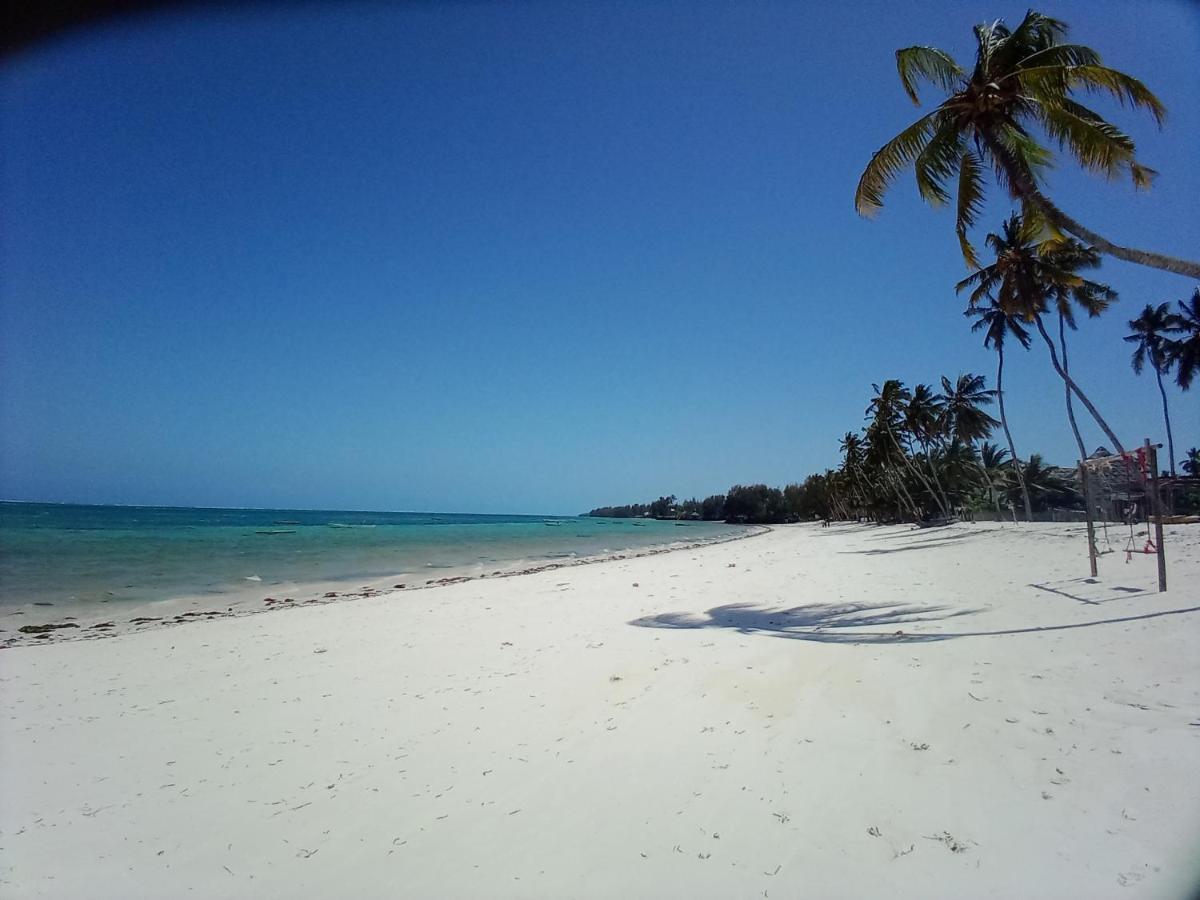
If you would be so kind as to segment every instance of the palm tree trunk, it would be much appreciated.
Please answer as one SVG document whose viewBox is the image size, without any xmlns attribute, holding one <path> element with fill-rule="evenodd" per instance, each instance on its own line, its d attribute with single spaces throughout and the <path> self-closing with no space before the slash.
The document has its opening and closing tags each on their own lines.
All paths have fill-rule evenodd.
<svg viewBox="0 0 1200 900">
<path fill-rule="evenodd" d="M 989 153 L 1004 169 L 1014 193 L 1035 207 L 1056 227 L 1071 234 L 1106 254 L 1134 263 L 1180 274 L 1193 279 L 1200 279 L 1200 263 L 1151 252 L 1128 248 L 1115 244 L 1070 217 L 1049 200 L 1026 175 L 1023 167 L 1017 165 L 1011 154 L 1000 142 L 985 134 L 981 138 Z"/>
<path fill-rule="evenodd" d="M 857 483 L 859 492 L 862 499 L 861 504 L 863 512 L 870 518 L 871 512 L 875 505 L 877 495 L 881 493 L 871 479 L 862 472 L 859 466 L 854 466 L 853 475 Z"/>
<path fill-rule="evenodd" d="M 907 466 L 915 475 L 932 497 L 943 514 L 948 517 L 949 511 L 928 480 L 923 475 L 920 470 L 906 453 L 897 438 L 890 424 L 886 427 L 895 447 Z"/>
<path fill-rule="evenodd" d="M 941 505 L 948 510 L 950 507 L 950 502 L 933 463 L 929 450 L 929 444 L 924 441 L 920 441 L 925 458 L 926 465 L 929 470 L 935 486 L 940 495 L 943 502 Z"/>
<path fill-rule="evenodd" d="M 1006 437 L 1012 462 L 1022 494 L 1027 522 L 1032 522 L 1032 513 L 1031 502 L 1021 466 L 1018 459 L 1013 439 L 1007 422 L 1002 385 L 1004 361 L 1003 349 L 1001 345 L 998 345 L 997 395 L 1002 426 Z"/>
<path fill-rule="evenodd" d="M 1117 452 L 1123 454 L 1125 453 L 1123 446 L 1088 398 L 1059 363 L 1057 353 L 1052 340 L 1046 331 L 1040 316 L 1035 319 L 1039 332 L 1043 337 L 1049 349 L 1053 366 L 1058 374 L 1075 393 L 1115 447 Z"/>
<path fill-rule="evenodd" d="M 917 506 L 905 487 L 901 478 L 899 478 L 895 472 L 890 469 L 886 471 L 893 481 L 893 488 L 904 504 L 908 506 L 917 521 L 922 517 L 921 511 Z"/>
<path fill-rule="evenodd" d="M 1175 466 L 1175 453 L 1173 443 L 1173 438 L 1169 413 L 1167 398 L 1163 384 L 1161 368 L 1157 364 L 1152 358 L 1156 374 L 1159 388 L 1162 400 L 1163 411 L 1167 433 L 1171 477 L 1175 477 L 1176 473 Z"/>
<path fill-rule="evenodd" d="M 984 486 L 986 486 L 988 494 L 994 505 L 997 516 L 997 521 L 1003 521 L 1001 517 L 1001 509 L 999 501 L 999 496 L 992 482 L 987 469 L 983 464 L 982 459 L 976 461 L 976 465 L 982 477 Z"/>
<path fill-rule="evenodd" d="M 1069 421 L 1078 446 L 1081 462 L 1089 457 L 1081 437 L 1073 410 L 1072 392 L 1069 384 L 1064 384 L 1066 405 Z M 1069 367 L 1065 339 L 1065 321 L 1064 317 L 1060 312 L 1059 317 L 1059 339 L 1062 358 L 1062 366 L 1063 372 L 1069 374 Z"/>
<path fill-rule="evenodd" d="M 1069 233 L 1104 253 L 1126 261 L 1175 273 L 1191 278 L 1200 278 L 1200 263 L 1185 260 L 1162 254 L 1125 247 L 1113 243 L 1086 227 L 1066 214 L 1034 187 L 1023 186 L 1018 179 L 1011 182 L 1020 195 L 1038 207 L 1048 220 L 1060 229 Z"/>
<path fill-rule="evenodd" d="M 978 452 L 973 442 L 968 445 L 970 450 L 976 454 L 975 465 L 979 471 L 989 496 L 993 503 L 997 514 L 997 521 L 1003 521 L 1000 517 L 1001 513 L 998 492 L 996 491 L 990 475 L 983 463 L 982 456 Z"/>
</svg>

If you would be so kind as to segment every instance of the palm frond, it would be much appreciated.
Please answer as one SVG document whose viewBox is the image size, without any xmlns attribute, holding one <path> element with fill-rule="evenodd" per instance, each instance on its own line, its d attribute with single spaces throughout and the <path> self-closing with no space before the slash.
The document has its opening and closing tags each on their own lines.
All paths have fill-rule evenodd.
<svg viewBox="0 0 1200 900">
<path fill-rule="evenodd" d="M 915 105 L 920 105 L 917 89 L 918 81 L 923 79 L 935 84 L 948 91 L 953 89 L 964 73 L 952 57 L 941 49 L 925 46 L 912 46 L 895 51 L 898 73 L 905 91 Z"/>
<path fill-rule="evenodd" d="M 1016 318 L 1009 316 L 1006 323 L 1009 331 L 1025 349 L 1029 348 L 1032 339 L 1028 330 Z"/>
<path fill-rule="evenodd" d="M 1013 78 L 1019 78 L 1022 70 L 1036 67 L 1097 65 L 1101 65 L 1101 57 L 1094 49 L 1078 44 L 1054 44 L 1036 49 L 1025 57 L 1013 62 L 1013 71 L 1000 78 L 1001 82 Z"/>
<path fill-rule="evenodd" d="M 929 142 L 938 111 L 934 111 L 913 123 L 873 154 L 859 181 L 855 196 L 855 207 L 860 215 L 872 215 L 883 207 L 883 195 L 900 171 L 915 160 Z"/>
<path fill-rule="evenodd" d="M 965 142 L 956 121 L 943 115 L 934 134 L 913 163 L 919 193 L 923 200 L 936 207 L 949 202 L 950 196 L 945 183 L 955 173 L 965 148 Z"/>
<path fill-rule="evenodd" d="M 1155 170 L 1135 162 L 1130 162 L 1130 170 L 1135 189 L 1148 189 L 1154 178 L 1159 173 Z"/>
<path fill-rule="evenodd" d="M 1001 20 L 997 20 L 989 24 L 979 24 L 974 26 L 973 30 L 977 43 L 977 55 L 976 75 L 986 77 L 991 71 L 993 56 L 1004 43 L 1011 33 Z"/>
<path fill-rule="evenodd" d="M 1117 301 L 1117 293 L 1106 284 L 1101 284 L 1081 279 L 1082 284 L 1071 288 L 1070 293 L 1072 298 L 1078 306 L 1085 310 L 1090 318 L 1095 318 L 1099 316 L 1110 306 Z"/>
<path fill-rule="evenodd" d="M 1131 335 L 1124 338 L 1125 342 L 1139 342 L 1133 353 L 1131 361 L 1132 367 L 1135 373 L 1140 375 L 1144 368 L 1145 359 L 1147 348 L 1146 343 L 1141 335 Z"/>
<path fill-rule="evenodd" d="M 1042 236 L 1046 240 L 1053 240 L 1060 241 L 1068 239 L 1068 234 L 1059 228 L 1056 222 L 1048 218 L 1043 207 L 1023 197 L 1021 204 L 1020 217 L 1025 226 L 1029 229 L 1031 234 Z"/>
<path fill-rule="evenodd" d="M 1052 165 L 1052 153 L 1025 132 L 1013 124 L 995 129 L 991 140 L 985 146 L 987 154 L 991 157 L 997 181 L 1006 188 L 1015 199 L 1023 193 L 1017 189 L 1016 180 L 1022 180 L 1034 186 L 1041 184 L 1044 171 Z"/>
<path fill-rule="evenodd" d="M 1166 110 L 1162 102 L 1139 80 L 1117 70 L 1100 65 L 1084 65 L 1072 66 L 1050 65 L 1025 68 L 1016 73 L 1024 92 L 1036 96 L 1061 96 L 1064 90 L 1080 89 L 1093 93 L 1107 93 L 1123 105 L 1136 109 L 1144 109 L 1152 114 L 1160 128 L 1165 120 Z"/>
<path fill-rule="evenodd" d="M 976 252 L 969 239 L 968 232 L 974 225 L 983 207 L 985 189 L 982 163 L 974 152 L 967 150 L 962 155 L 958 163 L 959 173 L 959 184 L 958 188 L 956 230 L 964 260 L 969 267 L 978 268 L 979 264 Z"/>
<path fill-rule="evenodd" d="M 1037 102 L 1034 107 L 1036 116 L 1050 137 L 1058 142 L 1060 149 L 1069 150 L 1085 169 L 1113 178 L 1118 175 L 1122 169 L 1133 165 L 1135 148 L 1132 139 L 1088 109 L 1069 100 L 1058 103 Z"/>
<path fill-rule="evenodd" d="M 1009 44 L 1015 47 L 1044 48 L 1055 46 L 1058 39 L 1068 34 L 1069 26 L 1064 22 L 1030 9 L 1021 23 L 1011 34 Z"/>
</svg>

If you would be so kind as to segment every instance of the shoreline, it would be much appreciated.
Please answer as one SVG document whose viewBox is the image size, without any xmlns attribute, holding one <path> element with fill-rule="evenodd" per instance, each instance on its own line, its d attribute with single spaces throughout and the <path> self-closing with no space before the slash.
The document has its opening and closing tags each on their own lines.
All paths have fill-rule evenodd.
<svg viewBox="0 0 1200 900">
<path fill-rule="evenodd" d="M 114 604 L 84 602 L 56 607 L 58 615 L 35 622 L 25 618 L 48 609 L 40 604 L 16 604 L 0 613 L 0 651 L 28 646 L 88 641 L 156 630 L 160 627 L 242 617 L 281 610 L 343 603 L 369 598 L 386 598 L 416 591 L 489 579 L 503 579 L 583 566 L 651 556 L 744 540 L 771 532 L 771 525 L 742 525 L 744 531 L 688 541 L 677 541 L 648 547 L 546 562 L 520 559 L 492 571 L 478 571 L 491 566 L 471 565 L 432 569 L 423 573 L 405 572 L 368 579 L 365 585 L 353 579 L 282 583 L 260 588 L 247 586 L 239 590 L 204 595 L 186 594 L 147 601 L 118 601 Z M 419 578 L 433 571 L 446 573 L 433 578 Z M 32 626 L 38 631 L 24 633 L 19 629 Z M 263 591 L 271 591 L 271 595 L 262 599 Z"/>
</svg>

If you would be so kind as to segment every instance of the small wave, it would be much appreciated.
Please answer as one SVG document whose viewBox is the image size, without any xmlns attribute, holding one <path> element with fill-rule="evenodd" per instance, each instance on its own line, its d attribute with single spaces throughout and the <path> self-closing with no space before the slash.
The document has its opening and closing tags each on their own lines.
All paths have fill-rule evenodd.
<svg viewBox="0 0 1200 900">
<path fill-rule="evenodd" d="M 262 578 L 258 575 L 244 576 L 244 580 L 255 582 L 261 582 Z"/>
</svg>

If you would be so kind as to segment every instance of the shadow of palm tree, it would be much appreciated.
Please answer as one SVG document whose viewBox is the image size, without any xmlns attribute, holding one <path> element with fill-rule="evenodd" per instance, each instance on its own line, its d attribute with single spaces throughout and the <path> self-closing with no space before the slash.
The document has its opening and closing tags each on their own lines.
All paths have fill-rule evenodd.
<svg viewBox="0 0 1200 900">
<path fill-rule="evenodd" d="M 862 550 L 854 550 L 838 551 L 842 554 L 878 556 L 917 550 L 943 547 L 966 539 L 962 537 L 954 538 L 944 538 L 907 544 L 886 548 L 878 548 Z"/>
<path fill-rule="evenodd" d="M 928 528 L 918 528 L 914 526 L 910 526 L 904 530 L 864 537 L 863 541 L 880 542 L 887 542 L 899 545 L 914 542 L 926 542 L 962 539 L 975 536 L 962 530 L 948 530 Z"/>
<path fill-rule="evenodd" d="M 838 633 L 836 629 L 868 627 L 888 627 L 968 615 L 978 611 L 970 609 L 952 610 L 946 606 L 923 606 L 857 603 L 813 604 L 788 608 L 766 608 L 747 603 L 734 603 L 710 609 L 700 617 L 686 613 L 664 613 L 632 620 L 629 624 L 641 627 L 680 629 L 729 628 L 745 634 L 758 633 L 798 639 L 849 643 L 940 640 L 943 636 L 936 634 L 907 634 L 901 629 L 887 633 Z"/>
<path fill-rule="evenodd" d="M 834 604 L 813 604 L 788 608 L 766 608 L 747 603 L 736 603 L 712 608 L 701 615 L 686 613 L 663 613 L 631 620 L 628 624 L 639 627 L 673 629 L 727 628 L 745 634 L 763 634 L 775 637 L 835 644 L 883 644 L 932 642 L 967 637 L 981 637 L 1040 633 L 1127 622 L 1199 612 L 1200 606 L 1069 624 L 985 631 L 910 633 L 901 628 L 889 631 L 847 631 L 842 629 L 865 627 L 886 627 L 941 620 L 974 614 L 980 610 L 964 609 L 949 611 L 951 607 L 856 603 Z"/>
<path fill-rule="evenodd" d="M 914 550 L 936 548 L 971 540 L 978 536 L 960 531 L 935 536 L 929 534 L 927 530 L 865 538 L 872 541 L 886 540 L 891 546 L 883 548 L 872 548 L 860 550 L 844 550 L 838 552 L 845 554 L 874 556 Z"/>
</svg>

